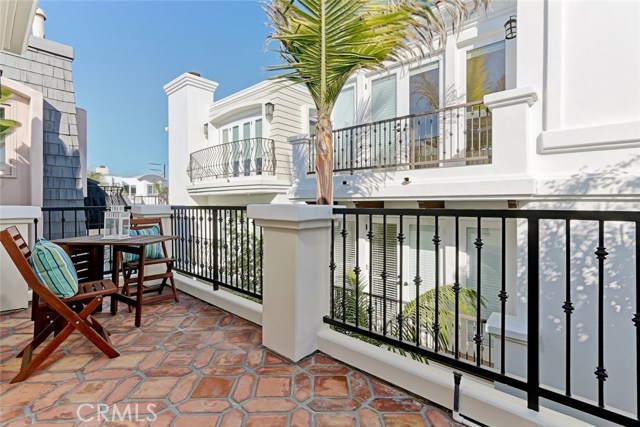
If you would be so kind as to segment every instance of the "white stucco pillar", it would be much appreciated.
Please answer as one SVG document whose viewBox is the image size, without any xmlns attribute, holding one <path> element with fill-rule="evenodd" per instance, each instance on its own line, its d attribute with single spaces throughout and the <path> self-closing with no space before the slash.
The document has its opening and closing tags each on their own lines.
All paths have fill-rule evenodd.
<svg viewBox="0 0 640 427">
<path fill-rule="evenodd" d="M 490 94 L 484 97 L 484 103 L 491 112 L 492 122 L 492 163 L 496 174 L 504 174 L 527 175 L 532 172 L 531 164 L 536 154 L 536 139 L 532 129 L 532 122 L 530 110 L 539 98 L 535 87 L 523 87 Z"/>
<path fill-rule="evenodd" d="M 328 313 L 329 288 L 330 234 L 333 206 L 283 205 L 248 205 L 248 215 L 259 225 L 263 227 L 264 251 L 263 260 L 263 313 L 262 317 L 263 343 L 268 348 L 293 361 L 297 361 L 317 350 L 317 334 L 325 326 L 321 318 Z"/>
<path fill-rule="evenodd" d="M 207 136 L 204 131 L 204 125 L 209 122 L 209 108 L 213 101 L 218 83 L 201 77 L 195 73 L 185 73 L 163 86 L 168 98 L 168 163 L 169 203 L 175 205 L 192 205 L 196 204 L 187 192 L 187 186 L 191 184 L 187 171 L 190 163 L 190 154 L 207 146 L 208 144 Z"/>
</svg>

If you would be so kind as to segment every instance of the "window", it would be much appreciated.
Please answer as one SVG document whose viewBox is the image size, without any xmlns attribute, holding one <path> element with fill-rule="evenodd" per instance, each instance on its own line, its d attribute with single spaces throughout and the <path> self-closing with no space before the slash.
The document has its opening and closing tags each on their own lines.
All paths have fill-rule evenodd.
<svg viewBox="0 0 640 427">
<path fill-rule="evenodd" d="M 129 193 L 130 195 L 130 188 L 129 184 L 125 183 L 123 183 L 123 192 L 128 195 Z"/>
<path fill-rule="evenodd" d="M 416 276 L 417 268 L 419 265 L 419 276 L 422 281 L 419 290 L 420 295 L 435 287 L 435 248 L 432 240 L 435 234 L 435 227 L 431 225 L 420 225 L 419 252 L 418 249 L 417 224 L 409 224 L 409 237 L 408 270 L 404 272 L 403 282 L 403 300 L 408 302 L 416 299 L 416 290 L 414 280 Z"/>
<path fill-rule="evenodd" d="M 436 110 L 440 107 L 439 65 L 438 61 L 429 65 L 425 68 L 413 71 L 410 76 L 410 114 L 419 114 Z"/>
<path fill-rule="evenodd" d="M 256 149 L 255 155 L 256 161 L 256 174 L 261 176 L 262 172 L 263 150 L 263 145 L 264 141 L 262 139 L 262 119 L 256 119 L 255 122 L 255 127 Z"/>
<path fill-rule="evenodd" d="M 485 228 L 481 228 L 481 237 L 483 244 L 481 252 L 481 295 L 485 301 L 485 305 L 482 309 L 481 315 L 483 319 L 487 319 L 492 312 L 501 312 L 501 303 L 498 297 L 502 285 L 501 282 L 502 261 L 501 254 L 501 229 Z M 477 249 L 475 245 L 475 241 L 477 237 L 477 229 L 469 226 L 466 230 L 467 276 L 466 287 L 476 290 L 478 279 L 477 272 L 478 264 Z"/>
<path fill-rule="evenodd" d="M 232 129 L 232 140 L 235 144 L 232 144 L 233 166 L 233 176 L 239 176 L 239 161 L 240 157 L 239 142 L 238 144 L 239 138 L 239 126 L 234 126 Z"/>
<path fill-rule="evenodd" d="M 377 79 L 372 82 L 372 96 L 371 94 L 372 103 L 371 107 L 372 111 L 372 121 L 377 121 L 390 119 L 396 117 L 397 104 L 396 87 L 396 74 Z"/>
<path fill-rule="evenodd" d="M 6 166 L 7 161 L 6 152 L 6 140 L 4 136 L 0 136 L 0 170 L 4 170 Z M 0 106 L 0 119 L 4 119 L 6 117 L 5 114 L 5 108 L 4 106 Z"/>
<path fill-rule="evenodd" d="M 318 120 L 317 117 L 317 109 L 315 108 L 309 108 L 308 111 L 309 122 L 308 123 L 308 133 L 311 137 L 316 135 L 316 128 Z"/>
<path fill-rule="evenodd" d="M 371 154 L 374 160 L 372 163 L 382 167 L 396 164 L 399 156 L 399 148 L 397 143 L 398 135 L 397 125 L 401 123 L 394 120 L 389 120 L 396 117 L 396 75 L 394 74 L 389 76 L 380 78 L 372 82 L 371 108 L 372 114 L 372 120 L 377 123 L 372 126 L 374 145 L 371 149 Z"/>
<path fill-rule="evenodd" d="M 496 43 L 469 51 L 467 54 L 466 67 L 466 80 L 467 102 L 473 102 L 482 100 L 484 95 L 505 90 L 505 77 L 506 73 L 505 56 L 505 45 L 504 40 Z"/>
<path fill-rule="evenodd" d="M 155 185 L 153 184 L 148 184 L 147 187 L 147 195 L 151 196 L 156 195 L 157 195 L 157 189 Z"/>
<path fill-rule="evenodd" d="M 136 185 L 131 185 L 130 188 L 130 192 L 129 194 L 133 196 L 137 195 L 136 194 Z"/>
<path fill-rule="evenodd" d="M 338 98 L 334 107 L 334 118 L 333 123 L 335 131 L 336 130 L 353 126 L 355 123 L 355 90 L 354 86 L 348 86 L 343 89 Z"/>
</svg>

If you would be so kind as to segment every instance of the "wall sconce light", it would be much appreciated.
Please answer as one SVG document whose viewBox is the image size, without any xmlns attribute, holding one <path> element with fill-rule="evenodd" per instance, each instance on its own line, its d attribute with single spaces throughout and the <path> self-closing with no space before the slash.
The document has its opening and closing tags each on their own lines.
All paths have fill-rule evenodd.
<svg viewBox="0 0 640 427">
<path fill-rule="evenodd" d="M 208 123 L 205 123 L 203 126 L 203 130 L 205 138 L 208 139 L 208 133 L 209 135 L 208 128 Z"/>
<path fill-rule="evenodd" d="M 410 182 L 410 178 L 408 177 L 404 177 L 404 182 L 405 184 L 409 184 Z"/>
<path fill-rule="evenodd" d="M 269 102 L 265 103 L 265 116 L 268 122 L 269 120 L 269 122 L 273 119 L 274 109 L 275 111 L 275 106 L 273 103 Z"/>
<path fill-rule="evenodd" d="M 504 24 L 505 32 L 505 39 L 510 40 L 516 38 L 517 34 L 517 20 L 515 15 L 511 15 L 508 21 Z"/>
</svg>

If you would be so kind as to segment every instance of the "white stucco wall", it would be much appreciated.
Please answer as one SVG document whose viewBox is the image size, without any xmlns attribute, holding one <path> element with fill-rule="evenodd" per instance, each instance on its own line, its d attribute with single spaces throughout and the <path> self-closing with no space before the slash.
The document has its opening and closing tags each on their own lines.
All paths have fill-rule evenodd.
<svg viewBox="0 0 640 427">
<path fill-rule="evenodd" d="M 212 101 L 217 83 L 186 72 L 163 87 L 168 97 L 168 148 L 169 204 L 182 205 L 191 205 L 195 203 L 186 190 L 189 182 L 187 171 L 189 164 L 189 153 L 205 147 L 206 143 L 203 127 L 208 121 L 208 108 Z"/>
</svg>

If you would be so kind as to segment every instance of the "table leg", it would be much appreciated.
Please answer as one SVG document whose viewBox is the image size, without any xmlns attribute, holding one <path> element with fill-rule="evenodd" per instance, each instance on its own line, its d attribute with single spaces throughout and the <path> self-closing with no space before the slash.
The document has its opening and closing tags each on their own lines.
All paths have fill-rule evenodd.
<svg viewBox="0 0 640 427">
<path fill-rule="evenodd" d="M 143 300 L 143 287 L 145 272 L 145 248 L 142 244 L 139 249 L 139 262 L 138 266 L 137 287 L 137 291 L 135 321 L 135 326 L 140 327 L 141 323 L 141 319 Z"/>
<path fill-rule="evenodd" d="M 119 281 L 121 258 L 121 253 L 114 245 L 112 255 L 112 280 L 115 286 L 119 295 Z M 118 299 L 116 295 L 111 295 L 111 314 L 114 315 L 117 313 L 118 307 Z"/>
</svg>

